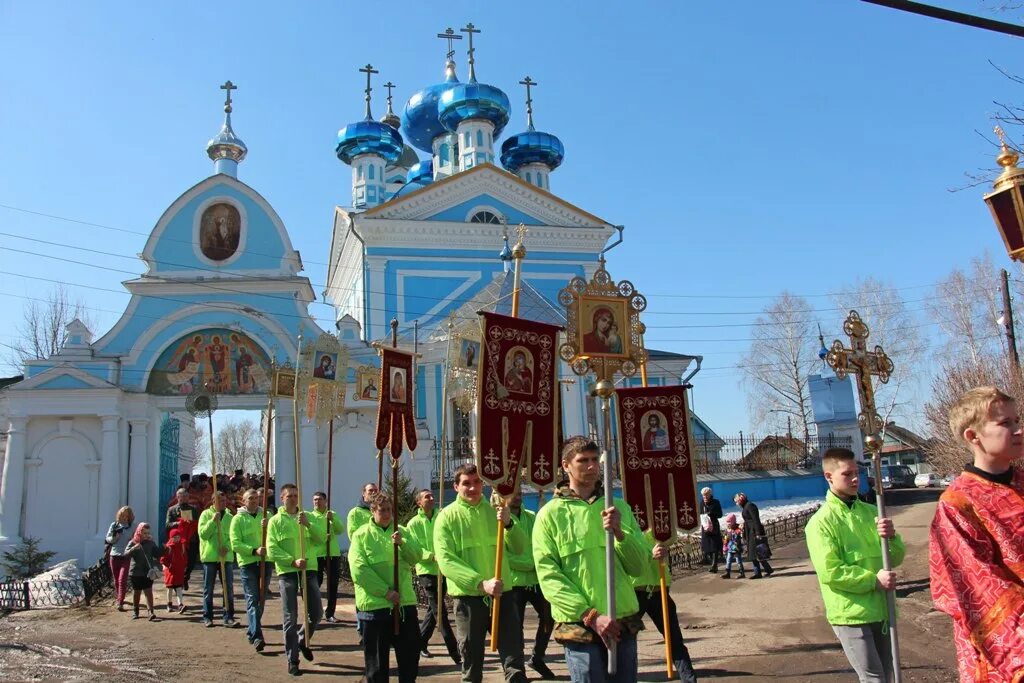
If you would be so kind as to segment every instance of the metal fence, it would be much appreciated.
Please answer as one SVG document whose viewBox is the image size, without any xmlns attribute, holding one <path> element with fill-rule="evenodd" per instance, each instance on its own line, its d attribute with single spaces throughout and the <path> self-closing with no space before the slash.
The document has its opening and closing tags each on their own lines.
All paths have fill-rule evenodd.
<svg viewBox="0 0 1024 683">
<path fill-rule="evenodd" d="M 690 571 L 701 569 L 705 566 L 705 557 L 701 547 L 700 534 L 688 536 L 671 546 L 669 561 L 672 577 L 680 576 Z M 801 535 L 806 524 L 817 508 L 812 509 L 778 518 L 764 524 L 765 531 L 771 545 L 776 545 L 784 541 L 789 540 Z"/>
<path fill-rule="evenodd" d="M 92 600 L 111 594 L 113 589 L 112 575 L 109 564 L 101 560 L 81 574 L 81 578 L 9 579 L 0 579 L 0 610 L 19 610 L 86 605 L 90 604 Z"/>
</svg>

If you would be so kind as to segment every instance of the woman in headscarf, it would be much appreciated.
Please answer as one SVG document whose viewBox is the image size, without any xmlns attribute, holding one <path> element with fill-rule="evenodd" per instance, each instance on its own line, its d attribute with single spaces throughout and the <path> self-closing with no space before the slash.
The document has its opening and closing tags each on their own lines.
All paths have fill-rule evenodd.
<svg viewBox="0 0 1024 683">
<path fill-rule="evenodd" d="M 710 559 L 712 566 L 709 570 L 710 573 L 717 573 L 718 564 L 721 559 L 722 547 L 722 537 L 720 525 L 720 519 L 723 513 L 720 502 L 714 498 L 710 487 L 705 487 L 701 489 L 702 498 L 701 505 L 701 520 L 702 524 L 701 535 L 702 552 Z"/>
<path fill-rule="evenodd" d="M 155 621 L 153 587 L 154 577 L 162 575 L 162 567 L 159 562 L 159 557 L 164 553 L 164 548 L 157 545 L 153 539 L 150 525 L 142 521 L 136 528 L 134 535 L 125 549 L 125 555 L 131 557 L 129 576 L 133 590 L 133 619 L 139 619 L 140 597 L 144 592 L 150 621 Z"/>
</svg>

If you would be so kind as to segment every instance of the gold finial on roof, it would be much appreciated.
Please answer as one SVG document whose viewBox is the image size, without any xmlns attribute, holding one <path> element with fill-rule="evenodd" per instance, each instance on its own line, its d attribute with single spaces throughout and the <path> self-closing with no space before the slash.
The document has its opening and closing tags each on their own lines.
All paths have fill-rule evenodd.
<svg viewBox="0 0 1024 683">
<path fill-rule="evenodd" d="M 993 130 L 999 139 L 1001 148 L 999 155 L 997 157 L 997 163 L 1006 170 L 1016 166 L 1020 155 L 1007 144 L 1005 133 L 1001 127 L 997 125 Z"/>
<path fill-rule="evenodd" d="M 526 255 L 526 249 L 524 243 L 524 239 L 529 229 L 521 222 L 515 230 L 518 236 L 518 239 L 512 250 L 513 259 L 523 259 Z"/>
</svg>

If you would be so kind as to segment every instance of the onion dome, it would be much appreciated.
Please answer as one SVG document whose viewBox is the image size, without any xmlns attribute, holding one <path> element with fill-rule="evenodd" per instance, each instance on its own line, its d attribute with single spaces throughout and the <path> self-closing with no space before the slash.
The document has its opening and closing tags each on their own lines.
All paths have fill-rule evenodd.
<svg viewBox="0 0 1024 683">
<path fill-rule="evenodd" d="M 365 92 L 366 107 L 364 120 L 349 124 L 339 130 L 336 151 L 337 157 L 346 164 L 351 164 L 353 159 L 363 154 L 371 154 L 381 157 L 388 163 L 394 163 L 402 156 L 404 145 L 401 134 L 390 125 L 373 120 L 370 108 L 370 78 L 372 73 L 378 73 L 368 64 L 359 71 L 367 73 L 367 86 Z"/>
<path fill-rule="evenodd" d="M 394 113 L 392 106 L 392 99 L 393 101 L 392 89 L 396 86 L 389 81 L 384 86 L 388 91 L 386 102 L 387 102 L 387 111 L 380 121 L 380 122 L 388 125 L 397 130 L 400 128 L 401 122 L 400 118 Z"/>
<path fill-rule="evenodd" d="M 401 121 L 401 129 L 405 139 L 414 147 L 428 154 L 433 154 L 432 142 L 437 137 L 448 132 L 438 119 L 438 101 L 444 92 L 459 82 L 455 72 L 455 62 L 449 59 L 446 64 L 444 82 L 423 88 L 412 95 L 405 105 Z"/>
<path fill-rule="evenodd" d="M 526 164 L 540 163 L 553 170 L 562 163 L 565 153 L 564 146 L 558 137 L 552 134 L 535 130 L 533 118 L 531 87 L 537 85 L 528 75 L 519 83 L 526 86 L 527 94 L 527 131 L 508 137 L 503 143 L 501 150 L 500 161 L 505 168 L 513 173 Z"/>
<path fill-rule="evenodd" d="M 413 165 L 408 171 L 406 181 L 407 184 L 417 183 L 424 185 L 433 181 L 433 163 L 432 158 L 427 158 Z"/>
<path fill-rule="evenodd" d="M 232 128 L 231 123 L 232 104 L 231 91 L 238 88 L 230 80 L 220 87 L 226 91 L 226 100 L 224 106 L 225 117 L 224 122 L 218 134 L 208 142 L 206 149 L 209 158 L 214 161 L 227 160 L 241 162 L 247 154 L 247 148 L 243 141 L 237 137 Z"/>
<path fill-rule="evenodd" d="M 449 131 L 455 132 L 461 122 L 469 120 L 482 120 L 490 122 L 494 126 L 493 137 L 499 136 L 509 119 L 510 105 L 507 95 L 497 87 L 478 82 L 476 77 L 473 34 L 481 32 L 471 24 L 460 30 L 468 35 L 469 41 L 468 59 L 469 77 L 467 83 L 456 85 L 442 93 L 438 105 L 438 117 L 441 124 Z"/>
</svg>

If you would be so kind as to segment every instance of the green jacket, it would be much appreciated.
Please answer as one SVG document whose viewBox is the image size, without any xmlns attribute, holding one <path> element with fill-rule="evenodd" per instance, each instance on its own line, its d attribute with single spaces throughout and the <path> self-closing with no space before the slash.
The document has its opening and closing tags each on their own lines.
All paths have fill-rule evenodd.
<svg viewBox="0 0 1024 683">
<path fill-rule="evenodd" d="M 533 556 L 542 592 L 551 605 L 554 621 L 561 623 L 578 623 L 586 609 L 595 608 L 602 614 L 607 614 L 608 607 L 605 593 L 606 571 L 605 559 L 606 533 L 602 527 L 603 493 L 599 488 L 589 500 L 580 499 L 567 485 L 556 489 L 554 496 L 538 513 L 533 534 Z M 642 540 L 638 525 L 627 504 L 622 499 L 614 499 L 614 506 L 620 510 L 623 541 L 615 541 L 615 577 L 616 619 L 637 614 L 639 605 L 629 577 L 640 575 L 646 566 L 649 552 Z"/>
<path fill-rule="evenodd" d="M 660 574 L 659 569 L 660 561 L 655 559 L 652 554 L 656 544 L 652 531 L 648 530 L 642 534 L 641 539 L 646 549 L 646 559 L 644 568 L 640 575 L 630 577 L 631 584 L 637 589 L 646 589 L 650 587 L 660 588 Z M 666 562 L 666 586 L 670 585 L 671 581 L 671 575 Z"/>
<path fill-rule="evenodd" d="M 298 525 L 298 515 L 289 515 L 282 506 L 271 519 L 268 525 L 267 542 L 267 552 L 268 560 L 273 561 L 278 575 L 300 571 L 292 565 L 299 556 L 299 534 L 301 529 L 305 546 L 305 558 L 307 562 L 307 570 L 316 570 L 317 564 L 316 547 L 318 542 L 324 542 L 323 537 L 318 535 L 318 530 L 308 512 L 306 513 L 311 525 L 307 528 Z"/>
<path fill-rule="evenodd" d="M 435 523 L 441 510 L 434 508 L 432 517 L 428 518 L 420 507 L 415 517 L 409 520 L 406 526 L 409 535 L 417 542 L 421 549 L 421 557 L 415 567 L 416 575 L 438 575 L 438 569 L 433 550 L 433 536 Z"/>
<path fill-rule="evenodd" d="M 532 536 L 536 518 L 536 513 L 522 508 L 518 518 L 513 511 L 512 516 L 516 521 L 517 525 L 521 527 L 527 538 L 527 545 L 523 552 L 518 553 L 507 551 L 511 573 L 508 584 L 512 587 L 525 587 L 538 585 L 538 579 L 534 564 L 532 550 Z"/>
<path fill-rule="evenodd" d="M 394 546 L 391 540 L 392 527 L 383 528 L 372 522 L 364 525 L 354 534 L 348 555 L 348 559 L 354 586 L 356 608 L 360 611 L 370 611 L 393 607 L 385 598 L 387 592 L 393 589 L 394 567 Z M 399 585 L 400 605 L 405 606 L 417 605 L 417 595 L 413 588 L 411 566 L 422 556 L 422 549 L 405 527 L 399 526 L 402 537 L 399 554 Z"/>
<path fill-rule="evenodd" d="M 875 507 L 858 500 L 850 507 L 829 490 L 824 504 L 810 519 L 805 529 L 805 534 L 810 556 L 816 571 L 823 597 L 828 623 L 835 625 L 854 625 L 888 621 L 888 614 L 885 592 L 876 587 L 876 574 L 882 567 L 881 545 L 875 522 L 877 511 Z M 905 545 L 897 534 L 889 542 L 892 566 L 901 564 L 905 556 Z"/>
<path fill-rule="evenodd" d="M 368 507 L 364 507 L 362 502 L 361 504 L 351 509 L 347 516 L 345 529 L 348 538 L 350 542 L 358 529 L 372 520 L 372 515 Z"/>
<path fill-rule="evenodd" d="M 219 562 L 222 558 L 218 551 L 221 547 L 225 548 L 227 553 L 223 558 L 227 562 L 231 561 L 231 550 L 230 531 L 233 514 L 226 507 L 219 521 L 215 516 L 215 512 L 212 505 L 201 512 L 198 524 L 199 546 L 199 557 L 201 562 Z"/>
<path fill-rule="evenodd" d="M 236 555 L 238 566 L 244 566 L 257 562 L 261 559 L 254 554 L 254 550 L 261 546 L 262 537 L 261 521 L 264 513 L 260 508 L 255 515 L 248 513 L 242 506 L 232 519 L 230 527 L 230 536 L 231 546 Z"/>
<path fill-rule="evenodd" d="M 326 557 L 328 544 L 327 535 L 327 512 L 321 513 L 313 510 L 306 512 L 309 516 L 311 524 L 317 526 L 319 535 L 325 539 L 318 543 L 316 549 L 316 557 Z M 338 538 L 344 531 L 344 524 L 338 514 L 333 511 L 329 511 L 332 512 L 330 544 L 330 553 L 332 557 L 340 557 L 340 549 L 338 543 Z"/>
<path fill-rule="evenodd" d="M 497 522 L 495 510 L 483 496 L 478 504 L 472 505 L 458 496 L 453 503 L 441 510 L 435 522 L 433 539 L 436 560 L 442 573 L 446 578 L 449 593 L 456 597 L 485 595 L 478 587 L 482 581 L 494 578 L 497 542 Z M 526 547 L 526 536 L 513 518 L 512 527 L 505 532 L 505 551 L 502 564 L 502 578 L 506 583 L 510 575 L 509 553 L 523 552 Z"/>
</svg>

